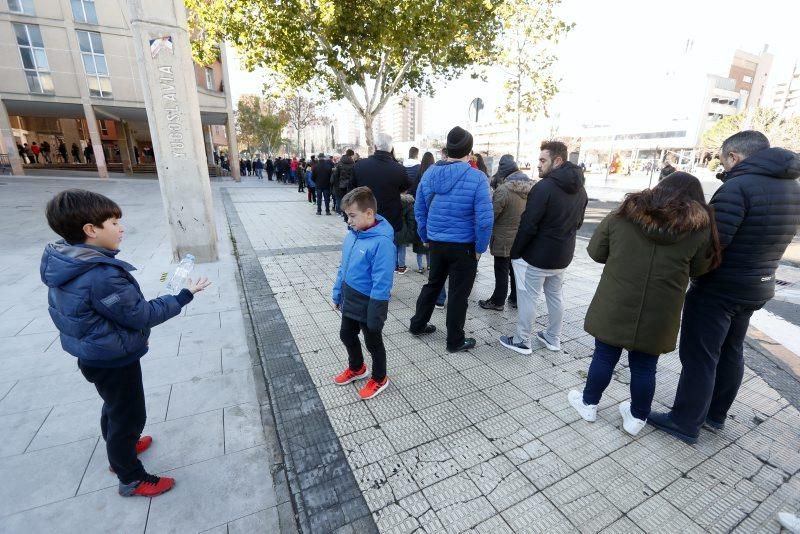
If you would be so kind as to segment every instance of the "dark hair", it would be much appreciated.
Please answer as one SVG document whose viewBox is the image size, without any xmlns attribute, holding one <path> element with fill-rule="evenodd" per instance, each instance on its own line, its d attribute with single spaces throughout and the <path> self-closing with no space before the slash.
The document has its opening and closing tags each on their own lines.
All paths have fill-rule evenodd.
<svg viewBox="0 0 800 534">
<path fill-rule="evenodd" d="M 347 149 L 345 155 L 348 156 L 352 157 L 354 155 L 354 151 L 351 149 Z"/>
<path fill-rule="evenodd" d="M 714 208 L 707 204 L 701 183 L 696 177 L 688 173 L 679 171 L 670 174 L 658 183 L 654 188 L 627 194 L 617 211 L 617 215 L 629 220 L 635 219 L 638 213 L 644 213 L 657 224 L 663 227 L 670 226 L 671 220 L 678 214 L 685 211 L 691 204 L 696 203 L 705 210 L 708 215 L 712 243 L 712 270 L 718 267 L 721 261 L 721 247 L 714 214 Z"/>
<path fill-rule="evenodd" d="M 105 221 L 111 218 L 122 218 L 122 212 L 119 206 L 106 196 L 86 190 L 76 189 L 71 189 L 60 192 L 49 201 L 46 208 L 46 218 L 51 229 L 71 244 L 85 243 L 87 237 L 83 229 L 84 224 L 90 224 L 102 228 Z"/>
<path fill-rule="evenodd" d="M 737 133 L 731 136 L 724 141 L 721 148 L 721 154 L 724 155 L 730 152 L 740 153 L 746 159 L 756 153 L 765 149 L 770 148 L 770 143 L 767 137 L 763 133 L 753 130 L 746 130 Z"/>
<path fill-rule="evenodd" d="M 444 148 L 441 148 L 441 153 L 444 158 L 448 157 L 448 152 L 446 147 L 442 147 Z"/>
<path fill-rule="evenodd" d="M 427 169 L 435 163 L 435 158 L 431 152 L 425 152 L 422 158 L 419 169 L 417 174 L 417 178 L 420 179 L 424 174 Z"/>
<path fill-rule="evenodd" d="M 568 158 L 568 149 L 566 145 L 562 142 L 558 141 L 543 141 L 539 149 L 543 151 L 546 150 L 550 153 L 551 158 L 560 157 L 563 162 L 567 162 Z"/>
<path fill-rule="evenodd" d="M 343 197 L 341 201 L 341 206 L 346 209 L 348 207 L 354 205 L 361 211 L 365 211 L 370 208 L 377 213 L 377 202 L 373 193 L 369 187 L 361 186 L 352 190 Z"/>
<path fill-rule="evenodd" d="M 412 146 L 409 150 L 409 157 L 410 159 L 414 159 L 418 157 L 419 153 L 419 149 L 416 147 Z"/>
<path fill-rule="evenodd" d="M 482 171 L 483 173 L 488 175 L 488 169 L 486 165 L 483 157 L 480 153 L 476 153 L 475 156 L 478 169 Z"/>
</svg>

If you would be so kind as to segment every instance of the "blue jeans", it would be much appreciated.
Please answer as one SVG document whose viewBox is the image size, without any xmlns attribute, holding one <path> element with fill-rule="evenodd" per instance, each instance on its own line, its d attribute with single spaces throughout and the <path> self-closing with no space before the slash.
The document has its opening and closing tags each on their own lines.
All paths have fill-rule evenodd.
<svg viewBox="0 0 800 534">
<path fill-rule="evenodd" d="M 417 260 L 417 265 L 419 270 L 423 270 L 423 258 L 425 258 L 427 266 L 428 265 L 430 264 L 430 259 L 428 255 L 426 254 L 418 254 L 420 253 L 416 254 Z"/>
<path fill-rule="evenodd" d="M 636 351 L 628 351 L 628 356 L 631 378 L 630 382 L 631 402 L 631 412 L 634 417 L 641 420 L 646 420 L 650 413 L 655 387 L 655 380 L 658 356 Z M 590 366 L 586 385 L 583 394 L 583 402 L 588 405 L 598 405 L 603 393 L 610 383 L 613 371 L 621 356 L 622 348 L 612 346 L 595 339 L 595 351 Z"/>
<path fill-rule="evenodd" d="M 443 287 L 436 301 L 436 305 L 442 306 L 445 304 L 447 297 L 446 289 L 447 288 Z"/>
<path fill-rule="evenodd" d="M 396 246 L 397 250 L 396 267 L 406 267 L 406 257 L 407 245 L 401 244 Z"/>
</svg>

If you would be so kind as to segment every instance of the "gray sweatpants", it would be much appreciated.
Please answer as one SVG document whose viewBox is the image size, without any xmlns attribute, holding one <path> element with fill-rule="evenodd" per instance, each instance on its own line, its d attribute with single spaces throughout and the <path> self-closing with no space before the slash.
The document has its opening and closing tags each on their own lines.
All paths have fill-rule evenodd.
<svg viewBox="0 0 800 534">
<path fill-rule="evenodd" d="M 560 337 L 563 321 L 564 310 L 562 296 L 562 289 L 565 269 L 540 269 L 530 265 L 524 260 L 520 258 L 512 260 L 517 289 L 518 319 L 516 334 L 513 340 L 516 344 L 521 342 L 531 348 L 531 338 L 537 315 L 537 305 L 540 294 L 544 290 L 548 313 L 548 327 L 544 335 L 548 342 L 556 346 L 560 346 Z"/>
</svg>

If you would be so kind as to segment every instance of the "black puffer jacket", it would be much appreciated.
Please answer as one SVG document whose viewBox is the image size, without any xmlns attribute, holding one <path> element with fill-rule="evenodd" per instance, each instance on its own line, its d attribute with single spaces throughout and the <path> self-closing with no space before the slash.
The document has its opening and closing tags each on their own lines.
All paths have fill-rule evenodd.
<svg viewBox="0 0 800 534">
<path fill-rule="evenodd" d="M 790 151 L 779 148 L 769 148 L 752 155 L 737 165 L 723 178 L 724 184 L 714 195 L 711 201 L 723 251 L 722 263 L 719 268 L 694 281 L 701 289 L 744 303 L 762 303 L 774 297 L 776 267 L 800 226 L 800 184 L 796 181 L 800 174 L 800 156 Z"/>
<path fill-rule="evenodd" d="M 549 173 L 531 189 L 511 251 L 511 259 L 523 258 L 528 264 L 541 269 L 565 269 L 571 262 L 574 254 L 577 231 L 583 223 L 584 215 L 588 200 L 584 185 L 585 180 L 581 169 L 572 163 L 567 162 Z"/>
</svg>

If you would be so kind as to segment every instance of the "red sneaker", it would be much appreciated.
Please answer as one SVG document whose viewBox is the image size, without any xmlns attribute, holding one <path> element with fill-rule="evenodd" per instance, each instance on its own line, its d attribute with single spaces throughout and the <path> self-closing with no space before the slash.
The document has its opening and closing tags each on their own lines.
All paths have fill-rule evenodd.
<svg viewBox="0 0 800 534">
<path fill-rule="evenodd" d="M 353 371 L 348 368 L 344 371 L 335 377 L 334 380 L 337 385 L 345 385 L 357 380 L 361 379 L 367 376 L 368 372 L 366 364 L 362 364 L 362 367 L 357 371 Z"/>
<path fill-rule="evenodd" d="M 138 440 L 135 447 L 136 453 L 138 455 L 142 453 L 148 449 L 152 443 L 153 439 L 151 436 L 141 436 Z"/>
<path fill-rule="evenodd" d="M 118 489 L 119 494 L 126 497 L 135 496 L 154 497 L 164 493 L 172 489 L 175 484 L 175 479 L 167 477 L 159 477 L 147 474 L 139 481 L 135 481 L 129 484 L 124 484 L 120 483 Z"/>
<path fill-rule="evenodd" d="M 359 391 L 359 395 L 362 400 L 367 400 L 372 398 L 388 387 L 389 382 L 388 377 L 385 377 L 380 383 L 371 378 L 368 381 L 364 387 Z"/>
</svg>

